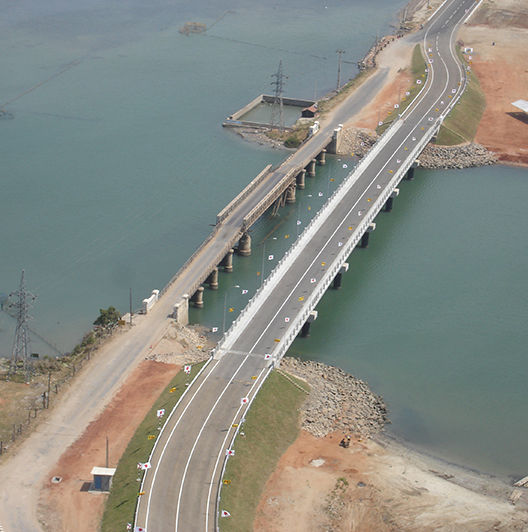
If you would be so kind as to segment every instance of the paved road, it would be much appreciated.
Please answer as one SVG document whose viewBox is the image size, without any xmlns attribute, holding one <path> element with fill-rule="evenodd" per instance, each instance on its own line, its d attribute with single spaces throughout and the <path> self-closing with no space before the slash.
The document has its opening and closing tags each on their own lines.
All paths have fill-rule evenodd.
<svg viewBox="0 0 528 532">
<path fill-rule="evenodd" d="M 320 224 L 304 247 L 297 246 L 295 264 L 283 275 L 275 275 L 273 282 L 268 283 L 262 293 L 263 304 L 253 303 L 253 311 L 242 319 L 237 330 L 222 346 L 222 358 L 212 361 L 190 390 L 185 400 L 175 411 L 161 437 L 151 461 L 152 467 L 146 475 L 136 523 L 151 532 L 174 531 L 189 532 L 193 531 L 208 532 L 215 530 L 217 510 L 230 510 L 217 503 L 223 463 L 234 434 L 233 424 L 243 416 L 246 407 L 241 399 L 253 397 L 270 368 L 269 356 L 277 352 L 289 331 L 290 323 L 305 310 L 304 306 L 315 290 L 321 290 L 319 282 L 338 259 L 340 249 L 348 246 L 358 225 L 370 214 L 370 210 L 421 137 L 429 133 L 441 113 L 445 112 L 463 88 L 464 70 L 458 65 L 451 47 L 458 25 L 477 4 L 474 0 L 452 0 L 445 3 L 422 34 L 428 57 L 433 61 L 428 83 L 422 94 L 422 100 L 406 117 L 395 134 L 385 145 L 378 156 L 334 208 L 331 217 L 321 219 Z"/>
</svg>

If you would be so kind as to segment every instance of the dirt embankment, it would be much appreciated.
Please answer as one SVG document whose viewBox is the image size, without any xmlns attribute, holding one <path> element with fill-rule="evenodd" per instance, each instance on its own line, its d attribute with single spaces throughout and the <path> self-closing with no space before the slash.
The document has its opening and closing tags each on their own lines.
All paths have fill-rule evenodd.
<svg viewBox="0 0 528 532">
<path fill-rule="evenodd" d="M 519 490 L 493 477 L 480 475 L 415 452 L 380 434 L 387 419 L 383 400 L 370 391 L 367 385 L 338 369 L 314 362 L 285 359 L 280 368 L 310 383 L 311 393 L 301 410 L 302 433 L 281 459 L 266 488 L 260 502 L 253 530 L 260 532 L 397 532 L 462 531 L 466 532 L 497 531 L 503 532 L 524 531 L 528 525 L 527 503 L 521 498 L 514 507 L 509 499 L 525 493 L 526 489 Z M 350 448 L 340 446 L 343 435 L 352 435 Z"/>
</svg>

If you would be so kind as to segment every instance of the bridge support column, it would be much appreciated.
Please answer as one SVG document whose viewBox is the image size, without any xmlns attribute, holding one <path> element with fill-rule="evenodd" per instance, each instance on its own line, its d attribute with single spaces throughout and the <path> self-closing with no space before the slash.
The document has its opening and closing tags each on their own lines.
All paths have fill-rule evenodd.
<svg viewBox="0 0 528 532">
<path fill-rule="evenodd" d="M 213 290 L 217 290 L 219 286 L 218 279 L 218 269 L 216 266 L 205 281 L 209 285 L 209 289 Z"/>
<path fill-rule="evenodd" d="M 310 332 L 311 324 L 312 323 L 316 320 L 318 313 L 316 310 L 314 310 L 310 312 L 310 313 L 307 320 L 303 326 L 301 330 L 301 337 L 302 337 L 306 338 L 310 336 Z"/>
<path fill-rule="evenodd" d="M 370 223 L 367 229 L 363 235 L 361 241 L 361 247 L 364 248 L 368 248 L 369 242 L 369 237 L 371 232 L 376 229 L 376 224 L 374 223 Z"/>
<path fill-rule="evenodd" d="M 323 149 L 319 154 L 317 158 L 319 165 L 325 165 L 326 163 L 325 154 L 326 156 L 326 149 Z"/>
<path fill-rule="evenodd" d="M 287 190 L 286 199 L 286 203 L 289 204 L 294 204 L 296 201 L 296 195 L 295 193 L 296 189 L 295 185 L 290 185 Z"/>
<path fill-rule="evenodd" d="M 230 273 L 233 271 L 233 258 L 234 250 L 230 249 L 222 261 L 220 265 L 224 267 L 224 271 Z"/>
<path fill-rule="evenodd" d="M 307 169 L 308 171 L 307 175 L 309 176 L 307 177 L 315 177 L 316 173 L 315 174 L 316 159 L 312 159 L 308 165 Z"/>
<path fill-rule="evenodd" d="M 415 160 L 417 161 L 414 161 L 410 168 L 408 170 L 406 177 L 407 180 L 413 180 L 414 178 L 414 170 L 420 165 L 419 160 Z"/>
<path fill-rule="evenodd" d="M 188 317 L 189 299 L 188 294 L 184 294 L 181 300 L 173 305 L 173 311 L 172 316 L 180 325 L 184 326 L 188 325 L 189 321 Z"/>
<path fill-rule="evenodd" d="M 303 189 L 305 188 L 305 184 L 306 170 L 304 169 L 297 175 L 296 180 L 296 184 L 297 188 L 302 190 Z"/>
<path fill-rule="evenodd" d="M 251 254 L 251 238 L 248 232 L 245 232 L 240 239 L 239 242 L 237 250 L 237 254 L 241 256 L 250 256 Z"/>
<path fill-rule="evenodd" d="M 341 288 L 342 278 L 342 274 L 347 272 L 349 268 L 349 264 L 348 263 L 344 263 L 341 267 L 339 271 L 336 275 L 333 282 L 333 288 L 335 289 L 339 289 Z"/>
<path fill-rule="evenodd" d="M 387 200 L 385 206 L 385 211 L 387 212 L 391 212 L 392 210 L 393 202 L 394 198 L 398 196 L 399 194 L 399 189 L 397 188 L 395 189 L 394 189 L 390 196 Z"/>
<path fill-rule="evenodd" d="M 195 307 L 198 308 L 203 308 L 204 304 L 203 299 L 204 286 L 199 286 L 197 290 L 194 294 L 191 299 L 193 302 Z"/>
</svg>

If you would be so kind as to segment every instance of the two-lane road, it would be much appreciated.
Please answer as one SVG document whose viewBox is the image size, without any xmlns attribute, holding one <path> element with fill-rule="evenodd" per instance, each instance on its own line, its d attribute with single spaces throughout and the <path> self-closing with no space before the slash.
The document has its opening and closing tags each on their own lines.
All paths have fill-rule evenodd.
<svg viewBox="0 0 528 532">
<path fill-rule="evenodd" d="M 357 235 L 355 231 L 364 219 L 370 216 L 377 199 L 379 204 L 390 181 L 423 137 L 436 127 L 438 118 L 447 112 L 464 87 L 464 71 L 457 61 L 453 46 L 457 28 L 477 3 L 473 0 L 452 0 L 445 2 L 424 30 L 424 47 L 430 60 L 427 85 L 422 92 L 419 102 L 409 111 L 375 158 L 350 187 L 344 189 L 339 201 L 303 236 L 304 245 L 296 245 L 293 263 L 271 277 L 243 317 L 221 345 L 219 360 L 212 360 L 194 384 L 165 427 L 151 459 L 152 469 L 147 471 L 142 490 L 146 493 L 140 499 L 136 524 L 151 532 L 212 532 L 216 526 L 217 510 L 229 509 L 217 504 L 223 462 L 234 431 L 232 427 L 243 416 L 246 406 L 241 399 L 251 398 L 269 370 L 271 357 L 291 336 L 291 325 L 299 315 L 305 315 L 307 301 L 324 290 L 319 283 L 340 260 L 340 250 L 348 249 Z"/>
</svg>

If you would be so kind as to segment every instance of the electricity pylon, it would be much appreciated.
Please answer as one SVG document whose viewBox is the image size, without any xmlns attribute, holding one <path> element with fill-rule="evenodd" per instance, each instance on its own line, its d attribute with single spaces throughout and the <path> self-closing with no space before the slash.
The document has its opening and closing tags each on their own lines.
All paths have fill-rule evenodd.
<svg viewBox="0 0 528 532">
<path fill-rule="evenodd" d="M 27 383 L 29 382 L 31 373 L 31 344 L 29 334 L 29 327 L 28 323 L 31 318 L 28 313 L 29 308 L 33 308 L 30 302 L 37 298 L 27 290 L 25 279 L 25 271 L 23 270 L 19 289 L 11 294 L 8 299 L 8 308 L 13 308 L 17 322 L 10 366 L 9 374 L 14 374 L 17 370 L 19 360 L 23 360 L 23 367 Z M 18 301 L 12 302 L 10 301 L 12 297 L 16 297 Z"/>
<path fill-rule="evenodd" d="M 279 64 L 279 68 L 277 73 L 271 76 L 278 78 L 270 84 L 275 86 L 275 96 L 272 109 L 272 114 L 270 122 L 270 128 L 278 127 L 279 133 L 283 133 L 285 125 L 284 124 L 283 101 L 283 88 L 284 84 L 283 79 L 289 79 L 283 75 L 282 66 L 282 59 Z"/>
</svg>

